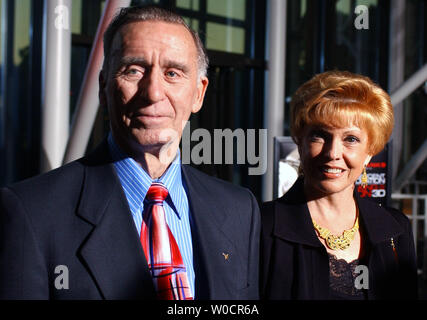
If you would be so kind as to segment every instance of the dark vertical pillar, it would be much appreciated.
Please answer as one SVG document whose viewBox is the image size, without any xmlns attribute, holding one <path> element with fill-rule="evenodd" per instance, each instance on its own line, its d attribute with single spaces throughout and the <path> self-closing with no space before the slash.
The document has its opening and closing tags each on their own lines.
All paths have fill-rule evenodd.
<svg viewBox="0 0 427 320">
<path fill-rule="evenodd" d="M 26 177 L 33 176 L 39 172 L 40 162 L 39 164 L 40 156 L 41 126 L 41 115 L 42 87 L 42 52 L 43 30 L 43 10 L 44 0 L 33 0 L 31 11 L 30 34 L 28 90 L 28 97 L 30 97 L 26 119 L 26 126 L 28 146 L 26 152 L 26 156 L 25 170 L 23 173 Z"/>
</svg>

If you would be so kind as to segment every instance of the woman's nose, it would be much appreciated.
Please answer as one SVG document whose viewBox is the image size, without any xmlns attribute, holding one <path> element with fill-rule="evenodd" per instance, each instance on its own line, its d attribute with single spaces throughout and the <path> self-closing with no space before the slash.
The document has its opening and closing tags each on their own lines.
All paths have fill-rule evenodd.
<svg viewBox="0 0 427 320">
<path fill-rule="evenodd" d="M 341 158 L 342 154 L 342 143 L 337 139 L 333 139 L 327 144 L 325 152 L 328 158 L 332 160 L 337 160 Z"/>
</svg>

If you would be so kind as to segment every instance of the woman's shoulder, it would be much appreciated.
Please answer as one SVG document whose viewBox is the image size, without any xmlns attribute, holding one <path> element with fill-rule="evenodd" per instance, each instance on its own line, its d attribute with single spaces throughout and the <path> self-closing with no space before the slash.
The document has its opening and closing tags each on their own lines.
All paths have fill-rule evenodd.
<svg viewBox="0 0 427 320">
<path fill-rule="evenodd" d="M 390 206 L 386 206 L 375 202 L 373 200 L 360 198 L 359 201 L 360 202 L 365 205 L 364 206 L 364 207 L 369 208 L 370 211 L 376 211 L 376 212 L 385 214 L 388 216 L 390 216 L 400 224 L 405 224 L 409 223 L 410 220 L 409 220 L 408 216 L 401 211 L 395 208 Z"/>
<path fill-rule="evenodd" d="M 294 211 L 294 206 L 300 206 L 306 203 L 303 190 L 301 188 L 300 183 L 295 183 L 287 193 L 280 197 L 276 199 L 269 201 L 263 202 L 260 206 L 261 213 L 264 219 L 273 219 L 276 210 L 279 207 L 280 212 Z"/>
<path fill-rule="evenodd" d="M 261 211 L 262 230 L 267 234 L 271 234 L 273 230 L 276 235 L 284 239 L 296 242 L 304 242 L 304 240 L 311 231 L 312 225 L 308 209 L 303 190 L 302 189 L 300 183 L 296 183 L 286 194 L 279 198 L 262 203 L 260 207 Z"/>
<path fill-rule="evenodd" d="M 278 200 L 279 199 L 275 199 L 275 200 L 265 202 L 260 205 L 261 220 L 262 224 L 261 225 L 263 230 L 273 230 L 274 220 L 275 207 Z"/>
<path fill-rule="evenodd" d="M 365 224 L 371 232 L 371 236 L 376 238 L 385 232 L 390 237 L 402 233 L 406 234 L 410 233 L 411 224 L 409 218 L 401 211 L 389 206 L 382 205 L 370 199 L 360 199 L 359 197 L 358 201 L 360 213 Z"/>
<path fill-rule="evenodd" d="M 399 224 L 406 227 L 406 226 L 410 225 L 410 220 L 408 216 L 406 214 L 399 210 L 395 208 L 387 206 L 386 206 L 382 208 L 384 208 Z"/>
</svg>

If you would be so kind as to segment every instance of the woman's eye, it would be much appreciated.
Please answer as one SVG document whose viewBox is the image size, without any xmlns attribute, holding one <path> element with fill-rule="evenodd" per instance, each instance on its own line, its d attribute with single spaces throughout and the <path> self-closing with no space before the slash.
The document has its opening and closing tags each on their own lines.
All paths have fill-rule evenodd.
<svg viewBox="0 0 427 320">
<path fill-rule="evenodd" d="M 345 140 L 349 142 L 354 143 L 358 142 L 361 140 L 357 137 L 353 136 L 347 136 Z"/>
<path fill-rule="evenodd" d="M 323 135 L 319 132 L 312 132 L 310 135 L 310 139 L 313 141 L 319 141 L 323 139 L 324 139 L 324 135 Z"/>
<path fill-rule="evenodd" d="M 315 141 L 320 139 L 322 138 L 318 135 L 316 134 L 312 134 L 314 135 L 311 135 L 311 139 Z"/>
</svg>

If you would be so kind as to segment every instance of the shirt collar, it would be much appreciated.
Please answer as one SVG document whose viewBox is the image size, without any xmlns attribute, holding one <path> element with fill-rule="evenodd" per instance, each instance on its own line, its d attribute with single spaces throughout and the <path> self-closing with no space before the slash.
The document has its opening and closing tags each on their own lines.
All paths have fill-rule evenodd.
<svg viewBox="0 0 427 320">
<path fill-rule="evenodd" d="M 157 179 L 152 179 L 148 173 L 133 159 L 120 149 L 110 131 L 108 138 L 108 144 L 112 159 L 113 159 L 117 174 L 122 185 L 129 203 L 131 211 L 135 212 L 141 209 L 144 200 L 149 188 L 153 182 L 162 182 L 167 189 L 168 189 L 169 195 L 166 201 L 180 218 L 179 210 L 177 210 L 175 206 L 183 196 L 182 178 L 180 160 L 180 153 L 179 148 L 174 159 L 161 177 Z"/>
</svg>

